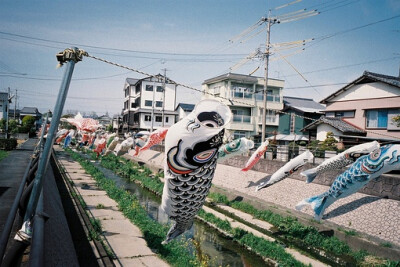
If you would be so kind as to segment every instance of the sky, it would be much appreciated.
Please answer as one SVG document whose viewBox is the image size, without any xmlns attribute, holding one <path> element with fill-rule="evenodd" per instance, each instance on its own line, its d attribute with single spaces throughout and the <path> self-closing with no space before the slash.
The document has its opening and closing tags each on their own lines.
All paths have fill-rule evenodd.
<svg viewBox="0 0 400 267">
<path fill-rule="evenodd" d="M 17 108 L 36 107 L 42 112 L 53 110 L 66 67 L 57 68 L 56 54 L 70 47 L 77 47 L 86 51 L 90 55 L 127 67 L 123 68 L 86 57 L 76 64 L 63 112 L 78 110 L 88 114 L 94 112 L 98 115 L 120 113 L 123 107 L 123 89 L 126 78 L 142 78 L 147 77 L 129 69 L 138 70 L 152 76 L 167 70 L 167 77 L 186 86 L 201 89 L 204 80 L 229 72 L 264 77 L 264 61 L 262 56 L 247 58 L 258 50 L 265 52 L 267 31 L 265 22 L 257 26 L 257 22 L 266 17 L 276 18 L 282 23 L 273 23 L 270 33 L 271 53 L 268 68 L 268 77 L 284 80 L 283 95 L 310 98 L 319 101 L 362 75 L 365 70 L 387 75 L 398 76 L 400 63 L 400 0 L 247 0 L 163 0 L 67 1 L 30 1 L 0 0 L 0 91 L 5 92 L 9 87 L 13 95 L 18 89 Z M 202 94 L 184 87 L 178 87 L 177 102 L 196 104 Z M 308 12 L 316 9 L 315 16 L 299 19 L 297 11 Z M 308 40 L 302 45 L 288 49 L 283 44 L 300 40 Z"/>
</svg>

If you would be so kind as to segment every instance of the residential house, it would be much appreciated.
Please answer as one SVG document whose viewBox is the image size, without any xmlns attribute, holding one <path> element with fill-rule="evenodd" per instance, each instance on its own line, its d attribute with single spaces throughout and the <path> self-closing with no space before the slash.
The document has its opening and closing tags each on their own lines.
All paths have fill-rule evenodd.
<svg viewBox="0 0 400 267">
<path fill-rule="evenodd" d="M 13 119 L 15 118 L 18 122 L 19 124 L 20 122 L 20 110 L 18 109 L 15 110 L 10 108 L 9 111 L 9 119 Z"/>
<path fill-rule="evenodd" d="M 281 144 L 286 144 L 292 141 L 300 141 L 298 140 L 308 141 L 310 138 L 301 131 L 304 127 L 314 121 L 319 119 L 323 114 L 324 109 L 325 111 L 325 106 L 309 98 L 304 98 L 284 96 L 283 99 L 284 108 L 279 115 L 279 124 L 277 134 L 274 138 Z"/>
<path fill-rule="evenodd" d="M 319 102 L 326 105 L 325 114 L 326 118 L 309 126 L 305 127 L 305 131 L 313 128 L 317 130 L 317 139 L 322 141 L 326 138 L 326 133 L 334 128 L 339 131 L 333 131 L 336 139 L 344 142 L 351 143 L 364 142 L 370 140 L 400 140 L 400 128 L 392 120 L 393 117 L 400 114 L 400 77 L 391 76 L 365 71 L 362 76 L 353 81 L 322 100 Z"/>
<path fill-rule="evenodd" d="M 121 115 L 114 115 L 112 119 L 113 131 L 115 131 L 119 134 L 120 133 L 122 133 L 122 120 L 123 116 Z"/>
<path fill-rule="evenodd" d="M 152 130 L 161 127 L 169 127 L 175 123 L 176 111 L 175 112 L 176 100 L 176 91 L 177 87 L 176 83 L 160 74 L 158 75 L 141 79 L 137 79 L 127 78 L 124 87 L 124 92 L 125 96 L 124 107 L 122 112 L 123 118 L 123 129 L 125 132 L 143 130 Z"/>
<path fill-rule="evenodd" d="M 204 98 L 215 98 L 229 106 L 233 114 L 233 118 L 230 124 L 227 125 L 226 129 L 227 135 L 234 139 L 242 137 L 253 138 L 256 143 L 261 142 L 263 103 L 264 78 L 232 73 L 228 73 L 212 78 L 208 79 L 203 82 Z M 284 86 L 284 81 L 276 79 L 268 79 L 267 94 L 266 136 L 272 135 L 274 131 L 278 131 L 279 120 L 279 116 L 276 111 L 282 110 L 283 106 L 282 90 Z"/>
<path fill-rule="evenodd" d="M 112 124 L 112 118 L 107 115 L 109 114 L 105 114 L 105 115 L 100 116 L 96 118 L 103 129 L 105 129 L 110 125 Z"/>
<path fill-rule="evenodd" d="M 24 107 L 20 112 L 20 120 L 22 121 L 25 116 L 31 116 L 35 118 L 35 127 L 37 131 L 41 126 L 42 124 L 42 115 L 38 110 L 36 107 Z"/>
<path fill-rule="evenodd" d="M 182 119 L 188 115 L 188 114 L 192 112 L 195 106 L 194 104 L 179 103 L 177 107 L 176 108 L 177 116 L 176 121 L 178 121 Z"/>
<path fill-rule="evenodd" d="M 326 139 L 327 133 L 332 132 L 334 136 L 333 137 L 339 142 L 347 143 L 345 145 L 350 145 L 360 143 L 360 139 L 364 140 L 367 133 L 365 130 L 350 123 L 346 119 L 339 117 L 326 117 L 324 116 L 319 119 L 311 123 L 301 130 L 308 133 L 308 138 L 311 140 L 316 140 L 323 141 Z"/>
</svg>

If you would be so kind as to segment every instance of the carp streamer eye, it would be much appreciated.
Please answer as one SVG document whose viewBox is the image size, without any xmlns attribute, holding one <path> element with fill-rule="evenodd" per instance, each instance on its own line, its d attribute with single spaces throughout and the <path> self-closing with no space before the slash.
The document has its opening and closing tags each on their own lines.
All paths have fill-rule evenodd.
<svg viewBox="0 0 400 267">
<path fill-rule="evenodd" d="M 216 149 L 213 149 L 209 150 L 202 152 L 198 154 L 193 157 L 193 160 L 199 163 L 204 163 L 210 160 L 215 154 L 217 150 Z"/>
<path fill-rule="evenodd" d="M 237 147 L 237 144 L 234 142 L 233 142 L 229 144 L 229 147 L 233 149 Z"/>
<path fill-rule="evenodd" d="M 222 117 L 216 112 L 201 112 L 197 117 L 200 122 L 204 125 L 211 128 L 217 128 L 223 125 L 224 123 L 224 121 Z"/>
<path fill-rule="evenodd" d="M 378 149 L 376 150 L 370 154 L 370 159 L 372 160 L 376 160 L 380 157 L 381 153 L 381 151 L 382 150 Z"/>
</svg>

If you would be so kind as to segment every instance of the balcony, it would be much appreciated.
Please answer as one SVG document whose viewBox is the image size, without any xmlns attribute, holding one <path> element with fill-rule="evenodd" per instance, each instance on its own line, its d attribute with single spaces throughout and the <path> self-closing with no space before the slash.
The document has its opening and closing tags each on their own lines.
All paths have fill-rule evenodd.
<svg viewBox="0 0 400 267">
<path fill-rule="evenodd" d="M 233 115 L 233 116 L 232 120 L 230 124 L 227 128 L 229 129 L 236 130 L 250 131 L 254 131 L 253 118 L 252 116 L 242 115 Z"/>
<path fill-rule="evenodd" d="M 267 97 L 267 101 L 270 102 L 275 102 L 279 103 L 281 102 L 281 98 L 280 95 L 272 95 L 268 94 Z M 255 97 L 256 101 L 263 101 L 263 94 L 256 94 Z"/>
<path fill-rule="evenodd" d="M 233 117 L 232 122 L 235 123 L 244 123 L 251 124 L 252 122 L 252 118 L 251 116 L 243 115 L 233 115 Z"/>
<path fill-rule="evenodd" d="M 266 119 L 266 124 L 271 125 L 278 125 L 279 123 L 278 115 L 275 115 L 269 116 L 267 114 Z M 259 116 L 258 119 L 258 124 L 262 124 L 262 116 Z"/>
</svg>

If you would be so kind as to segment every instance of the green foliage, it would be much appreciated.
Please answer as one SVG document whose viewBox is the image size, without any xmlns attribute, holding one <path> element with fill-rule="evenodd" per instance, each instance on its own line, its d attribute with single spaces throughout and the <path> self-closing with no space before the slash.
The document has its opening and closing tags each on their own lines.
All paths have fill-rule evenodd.
<svg viewBox="0 0 400 267">
<path fill-rule="evenodd" d="M 16 148 L 18 143 L 17 144 L 17 139 L 13 138 L 9 138 L 11 139 L 0 139 L 0 150 L 12 150 Z"/>
<path fill-rule="evenodd" d="M 106 131 L 110 132 L 114 132 L 113 129 L 113 125 L 111 124 L 106 127 Z"/>
<path fill-rule="evenodd" d="M 392 121 L 398 126 L 396 127 L 400 127 L 400 115 L 398 115 L 393 117 L 392 116 Z"/>
<path fill-rule="evenodd" d="M 7 151 L 1 150 L 0 151 L 0 161 L 8 156 L 9 153 Z"/>
<path fill-rule="evenodd" d="M 326 135 L 326 139 L 320 144 L 320 148 L 323 150 L 332 150 L 336 151 L 337 149 L 337 145 L 336 147 L 337 141 L 334 137 L 334 134 L 332 132 L 328 132 Z"/>
<path fill-rule="evenodd" d="M 101 163 L 103 167 L 108 168 L 132 181 L 139 182 L 145 187 L 159 195 L 162 195 L 163 184 L 158 177 L 163 174 L 157 174 L 154 178 L 150 178 L 151 171 L 147 168 L 122 158 L 117 157 L 113 154 L 102 158 Z M 131 220 L 140 228 L 141 228 L 150 247 L 161 250 L 173 244 L 178 243 L 175 241 L 170 243 L 166 246 L 159 246 L 166 234 L 166 227 L 159 229 L 156 222 L 146 220 L 143 224 L 138 225 L 137 221 Z M 271 248 L 275 247 L 274 251 L 282 248 L 279 245 L 261 238 L 258 242 L 260 248 L 253 248 L 251 242 L 243 241 L 243 244 L 249 247 L 257 253 L 264 256 L 278 261 L 283 266 L 303 266 L 302 264 L 293 259 L 293 257 L 285 252 L 276 254 L 270 256 L 258 250 L 266 246 Z M 121 210 L 127 218 L 135 218 L 139 216 L 137 208 L 140 207 L 139 203 L 133 203 L 122 196 L 128 192 L 125 191 L 112 193 L 106 190 L 108 195 L 117 201 Z M 231 235 L 239 230 L 233 230 L 228 220 L 223 220 L 210 213 L 200 210 L 198 216 Z M 214 194 L 221 201 L 228 202 L 226 196 Z M 92 167 L 84 167 L 89 174 L 96 168 L 92 164 Z M 187 251 L 183 252 L 180 247 L 176 247 L 177 255 L 181 253 L 187 254 Z M 194 266 L 199 265 L 198 259 L 195 259 L 189 262 Z M 147 213 L 141 207 L 141 216 L 148 218 Z M 171 255 L 174 261 L 179 261 L 180 257 Z M 244 233 L 249 237 L 254 237 L 254 235 L 247 232 Z M 116 199 L 125 199 L 122 203 Z M 108 180 L 109 182 L 114 184 L 114 182 Z M 152 233 L 156 230 L 157 234 Z M 293 261 L 296 264 L 292 265 Z"/>
<path fill-rule="evenodd" d="M 168 229 L 164 226 L 153 220 L 149 217 L 144 209 L 134 195 L 116 185 L 114 181 L 107 179 L 101 171 L 99 170 L 89 161 L 83 158 L 77 153 L 67 150 L 73 159 L 79 162 L 86 172 L 92 176 L 96 180 L 99 187 L 106 191 L 108 195 L 118 203 L 119 209 L 123 212 L 124 216 L 131 220 L 134 224 L 140 228 L 150 248 L 155 251 L 170 264 L 174 266 L 200 266 L 200 264 L 195 257 L 188 252 L 186 245 L 177 241 L 171 242 L 167 245 L 162 245 L 161 243 L 165 237 Z M 113 161 L 115 164 L 115 159 L 111 158 Z"/>
<path fill-rule="evenodd" d="M 36 118 L 35 120 L 35 117 L 29 115 L 25 116 L 22 120 L 22 125 L 25 126 L 23 125 L 33 126 L 35 122 Z"/>
<path fill-rule="evenodd" d="M 363 251 L 352 251 L 348 245 L 335 237 L 328 237 L 320 234 L 317 228 L 310 226 L 306 226 L 298 222 L 297 218 L 289 216 L 288 217 L 284 217 L 269 210 L 259 210 L 247 203 L 239 201 L 230 201 L 226 202 L 226 196 L 218 193 L 213 193 L 208 196 L 216 202 L 220 202 L 247 213 L 253 215 L 255 218 L 266 221 L 278 228 L 281 235 L 297 240 L 306 246 L 311 247 L 318 248 L 338 256 L 347 255 L 353 258 L 358 262 L 362 262 L 365 256 Z M 353 231 L 347 231 L 349 235 L 354 235 Z"/>
</svg>

